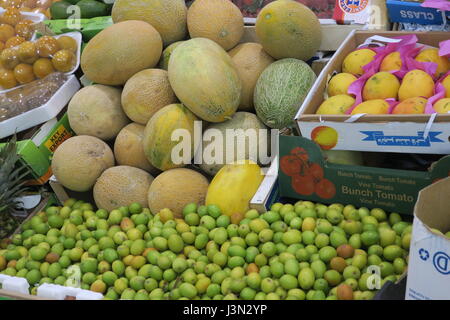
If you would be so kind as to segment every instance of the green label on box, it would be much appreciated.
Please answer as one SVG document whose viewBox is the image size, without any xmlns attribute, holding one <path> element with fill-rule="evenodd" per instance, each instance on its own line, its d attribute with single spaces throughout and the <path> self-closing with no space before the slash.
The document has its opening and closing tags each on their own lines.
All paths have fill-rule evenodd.
<svg viewBox="0 0 450 320">
<path fill-rule="evenodd" d="M 286 197 L 328 203 L 337 203 L 350 204 L 372 208 L 380 208 L 406 214 L 413 214 L 413 210 L 419 191 L 423 188 L 440 179 L 450 175 L 450 156 L 443 157 L 435 164 L 429 172 L 425 172 L 389 169 L 360 166 L 331 164 L 327 162 L 323 157 L 319 146 L 310 140 L 302 137 L 296 137 L 280 136 L 280 163 L 279 180 L 281 197 Z"/>
<path fill-rule="evenodd" d="M 71 129 L 67 113 L 57 122 L 57 123 L 50 132 L 44 140 L 44 142 L 38 147 L 42 152 L 49 160 L 56 149 L 60 145 L 66 140 L 75 135 L 74 131 Z"/>
</svg>

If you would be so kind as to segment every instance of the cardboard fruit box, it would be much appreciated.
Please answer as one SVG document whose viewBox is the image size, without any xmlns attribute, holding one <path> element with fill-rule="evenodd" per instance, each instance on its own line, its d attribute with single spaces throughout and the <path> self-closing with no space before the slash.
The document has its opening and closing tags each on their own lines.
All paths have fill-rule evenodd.
<svg viewBox="0 0 450 320">
<path fill-rule="evenodd" d="M 326 161 L 319 146 L 311 140 L 302 137 L 286 136 L 280 136 L 278 160 L 279 164 L 273 166 L 272 170 L 279 169 L 277 174 L 267 174 L 260 187 L 251 202 L 251 207 L 261 211 L 269 208 L 272 203 L 281 199 L 298 199 L 330 204 L 334 203 L 351 204 L 361 207 L 374 208 L 380 208 L 390 212 L 412 215 L 420 190 L 439 180 L 447 177 L 450 173 L 450 156 L 444 156 L 427 171 L 402 170 L 352 165 L 334 164 Z M 305 165 L 300 168 L 297 161 L 288 161 L 294 156 L 301 156 Z M 304 177 L 310 174 L 315 178 L 315 183 Z"/>
<path fill-rule="evenodd" d="M 393 0 L 387 0 L 386 3 L 388 10 L 389 14 L 389 18 L 391 22 L 409 23 L 414 23 L 424 25 L 440 25 L 444 24 L 444 19 L 450 17 L 450 11 L 444 14 L 436 9 L 432 8 L 422 7 L 422 3 L 418 2 L 405 1 Z"/>
<path fill-rule="evenodd" d="M 324 100 L 324 92 L 327 86 L 328 79 L 335 73 L 341 72 L 341 65 L 346 56 L 369 38 L 376 35 L 384 37 L 392 37 L 410 34 L 412 32 L 379 32 L 357 31 L 351 33 L 343 43 L 328 64 L 323 70 L 299 110 L 295 118 L 299 130 L 302 136 L 317 141 L 328 149 L 343 150 L 406 153 L 442 154 L 450 154 L 450 114 L 438 114 L 437 116 L 428 114 L 410 115 L 367 115 L 355 120 L 349 115 L 315 115 L 316 111 Z M 448 40 L 450 36 L 448 32 L 420 32 L 416 34 L 420 44 L 437 47 L 441 41 Z"/>
<path fill-rule="evenodd" d="M 407 285 L 405 297 L 406 300 L 450 300 L 450 238 L 444 236 L 431 229 L 436 229 L 444 233 L 450 231 L 450 216 L 449 212 L 450 204 L 450 177 L 432 185 L 421 191 L 415 208 L 409 260 Z"/>
</svg>

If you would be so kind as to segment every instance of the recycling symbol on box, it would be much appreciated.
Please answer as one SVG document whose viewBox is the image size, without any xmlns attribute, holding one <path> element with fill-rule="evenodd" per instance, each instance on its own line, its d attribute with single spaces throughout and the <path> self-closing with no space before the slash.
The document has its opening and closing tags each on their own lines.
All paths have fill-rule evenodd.
<svg viewBox="0 0 450 320">
<path fill-rule="evenodd" d="M 429 259 L 430 255 L 428 251 L 422 248 L 419 251 L 419 255 L 421 259 L 421 260 L 426 261 Z"/>
</svg>

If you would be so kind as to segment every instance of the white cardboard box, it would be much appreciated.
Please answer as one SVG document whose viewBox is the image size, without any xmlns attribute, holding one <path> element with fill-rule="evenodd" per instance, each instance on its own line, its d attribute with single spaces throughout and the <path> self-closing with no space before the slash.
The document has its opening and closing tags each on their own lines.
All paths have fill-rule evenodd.
<svg viewBox="0 0 450 320">
<path fill-rule="evenodd" d="M 324 93 L 329 77 L 336 72 L 341 72 L 341 65 L 346 56 L 369 38 L 375 35 L 390 37 L 411 34 L 411 32 L 353 31 L 342 44 L 330 61 L 322 71 L 299 110 L 295 118 L 299 131 L 303 137 L 314 140 L 320 134 L 332 150 L 341 150 L 383 152 L 418 153 L 433 154 L 450 154 L 450 114 L 439 114 L 397 115 L 393 114 L 383 115 L 365 115 L 359 118 L 348 115 L 319 115 L 315 114 L 318 108 L 324 100 Z M 448 40 L 449 34 L 445 32 L 416 32 L 420 44 L 438 47 L 440 41 Z"/>
<path fill-rule="evenodd" d="M 415 208 L 413 228 L 410 250 L 407 285 L 405 300 L 450 300 L 450 239 L 436 233 L 431 230 L 432 227 L 445 233 L 450 230 L 450 177 L 431 185 L 420 192 Z"/>
</svg>

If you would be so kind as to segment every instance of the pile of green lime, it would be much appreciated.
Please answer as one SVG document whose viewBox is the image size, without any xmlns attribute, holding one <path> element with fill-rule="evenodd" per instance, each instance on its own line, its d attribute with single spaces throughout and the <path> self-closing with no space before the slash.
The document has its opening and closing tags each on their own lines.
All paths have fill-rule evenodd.
<svg viewBox="0 0 450 320">
<path fill-rule="evenodd" d="M 275 203 L 269 211 L 261 214 L 254 210 L 249 210 L 238 224 L 233 224 L 228 216 L 222 215 L 218 206 L 189 204 L 183 210 L 184 219 L 176 219 L 168 208 L 154 214 L 137 203 L 108 212 L 102 209 L 95 211 L 91 204 L 70 199 L 61 207 L 50 207 L 25 223 L 20 234 L 15 235 L 10 242 L 3 240 L 0 250 L 0 270 L 2 274 L 26 278 L 32 286 L 31 293 L 36 293 L 36 286 L 45 283 L 76 286 L 105 294 L 105 299 L 189 299 L 300 300 L 371 299 L 386 281 L 397 281 L 407 268 L 407 257 L 411 237 L 412 225 L 396 213 L 387 214 L 381 209 L 356 208 L 352 205 L 333 204 L 328 206 L 301 200 L 294 204 Z"/>
</svg>

